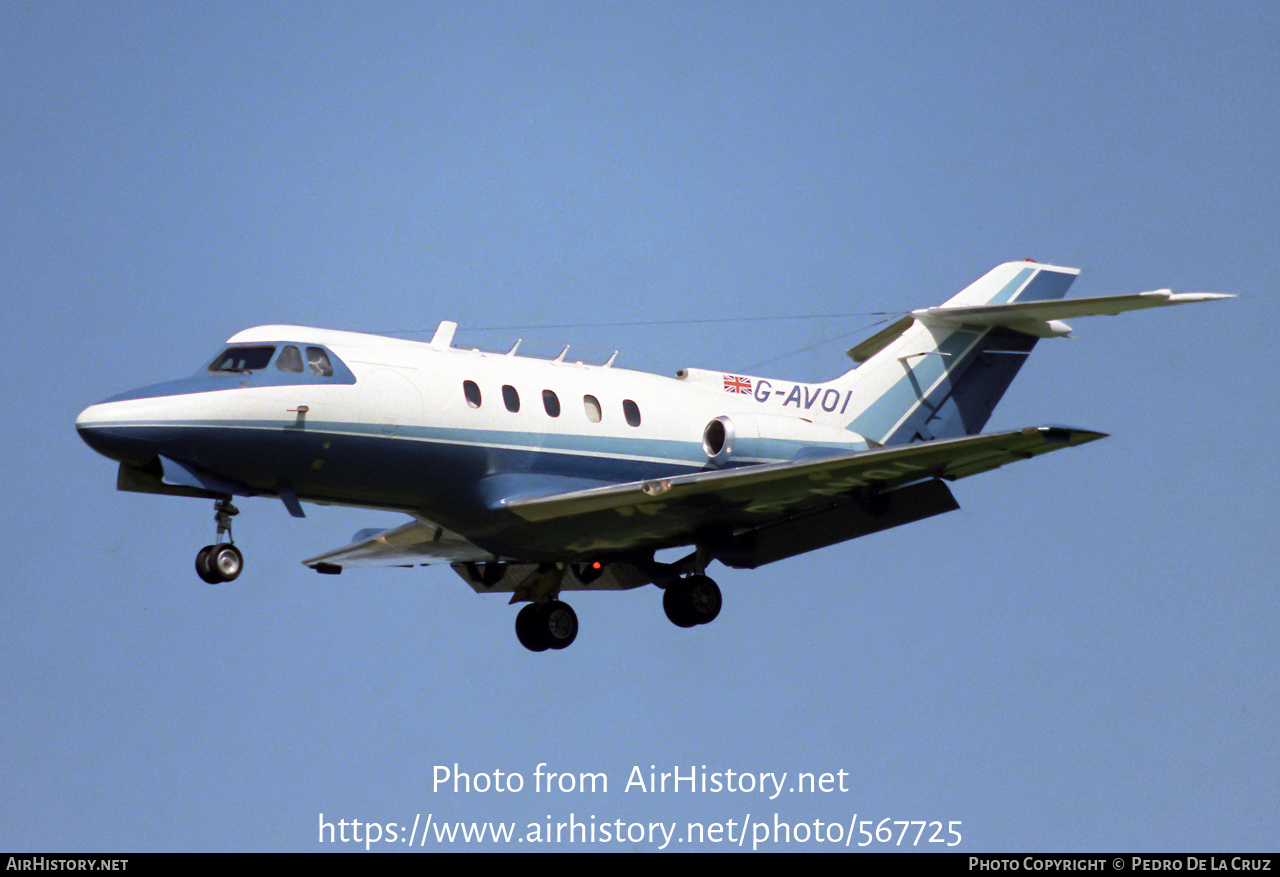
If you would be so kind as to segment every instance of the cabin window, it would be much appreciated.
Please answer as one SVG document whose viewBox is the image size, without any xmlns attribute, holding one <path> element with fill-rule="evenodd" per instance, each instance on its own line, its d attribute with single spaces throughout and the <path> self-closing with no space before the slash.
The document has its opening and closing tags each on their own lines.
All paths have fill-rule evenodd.
<svg viewBox="0 0 1280 877">
<path fill-rule="evenodd" d="M 518 394 L 515 388 L 509 385 L 503 385 L 502 392 L 504 403 L 507 410 L 513 413 L 518 412 L 520 407 L 520 403 Z"/>
<path fill-rule="evenodd" d="M 235 373 L 256 371 L 265 368 L 270 361 L 276 350 L 275 346 L 246 346 L 228 348 L 216 358 L 208 368 L 209 372 L 228 372 Z"/>
<path fill-rule="evenodd" d="M 561 407 L 557 396 L 553 390 L 543 390 L 542 393 L 544 408 L 548 416 L 555 418 L 559 416 L 561 412 Z"/>
<path fill-rule="evenodd" d="M 636 403 L 631 400 L 623 400 L 623 410 L 626 422 L 633 427 L 638 427 L 641 422 L 641 417 L 639 409 Z"/>
<path fill-rule="evenodd" d="M 587 419 L 594 423 L 600 422 L 602 418 L 602 410 L 599 402 L 597 398 L 591 395 L 585 395 L 583 398 L 585 411 Z"/>
<path fill-rule="evenodd" d="M 304 369 L 302 357 L 298 347 L 291 345 L 287 345 L 282 350 L 279 357 L 276 362 L 276 366 L 279 371 L 294 373 L 302 373 Z"/>
<path fill-rule="evenodd" d="M 318 347 L 306 347 L 308 365 L 311 373 L 319 376 L 328 377 L 333 375 L 333 368 L 328 356 L 322 348 Z"/>
<path fill-rule="evenodd" d="M 463 382 L 464 396 L 469 407 L 478 409 L 481 405 L 481 393 L 479 387 L 474 381 L 467 380 Z"/>
</svg>

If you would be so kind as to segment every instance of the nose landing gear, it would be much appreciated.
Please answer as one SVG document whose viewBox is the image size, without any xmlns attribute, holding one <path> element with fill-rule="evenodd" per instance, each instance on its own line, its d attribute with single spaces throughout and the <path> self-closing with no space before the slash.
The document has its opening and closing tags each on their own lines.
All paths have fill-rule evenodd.
<svg viewBox="0 0 1280 877">
<path fill-rule="evenodd" d="M 214 544 L 206 546 L 198 552 L 195 563 L 196 572 L 203 581 L 210 584 L 218 584 L 233 581 L 239 576 L 243 568 L 243 555 L 233 543 L 231 532 L 231 518 L 239 513 L 228 498 L 222 498 L 215 503 L 215 519 L 217 523 L 217 536 Z M 227 541 L 223 542 L 224 533 Z"/>
</svg>

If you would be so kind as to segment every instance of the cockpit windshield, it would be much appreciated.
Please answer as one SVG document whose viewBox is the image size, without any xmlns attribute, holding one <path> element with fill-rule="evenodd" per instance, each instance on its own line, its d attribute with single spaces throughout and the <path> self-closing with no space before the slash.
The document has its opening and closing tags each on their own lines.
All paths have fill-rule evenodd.
<svg viewBox="0 0 1280 877">
<path fill-rule="evenodd" d="M 271 360 L 276 348 L 272 346 L 242 346 L 228 348 L 216 357 L 207 369 L 211 372 L 221 372 L 240 373 L 256 371 L 265 368 Z"/>
<path fill-rule="evenodd" d="M 214 374 L 259 374 L 254 379 L 255 384 L 284 382 L 288 383 L 321 381 L 354 382 L 354 377 L 336 355 L 320 346 L 291 343 L 234 345 L 226 348 L 208 365 L 207 371 Z"/>
<path fill-rule="evenodd" d="M 297 346 L 291 345 L 286 345 L 281 352 L 279 357 L 276 362 L 276 368 L 280 371 L 294 373 L 302 373 L 304 369 L 302 358 Z"/>
</svg>

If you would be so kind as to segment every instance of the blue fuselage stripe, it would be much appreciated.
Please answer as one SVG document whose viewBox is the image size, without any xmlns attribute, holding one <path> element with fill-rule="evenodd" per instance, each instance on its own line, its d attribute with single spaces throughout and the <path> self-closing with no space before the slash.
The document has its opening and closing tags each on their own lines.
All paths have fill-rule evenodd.
<svg viewBox="0 0 1280 877">
<path fill-rule="evenodd" d="M 706 456 L 672 442 L 615 439 L 605 443 L 579 436 L 536 436 L 545 445 L 537 448 L 526 434 L 468 430 L 395 427 L 395 434 L 384 434 L 380 426 L 344 423 L 309 423 L 300 428 L 282 428 L 279 423 L 210 421 L 206 422 L 84 425 L 87 433 L 97 430 L 200 469 L 235 479 L 247 493 L 275 493 L 285 485 L 301 499 L 413 510 L 442 519 L 483 514 L 494 496 L 480 485 L 492 476 L 554 476 L 578 481 L 580 487 L 627 482 L 694 472 L 707 468 Z"/>
</svg>

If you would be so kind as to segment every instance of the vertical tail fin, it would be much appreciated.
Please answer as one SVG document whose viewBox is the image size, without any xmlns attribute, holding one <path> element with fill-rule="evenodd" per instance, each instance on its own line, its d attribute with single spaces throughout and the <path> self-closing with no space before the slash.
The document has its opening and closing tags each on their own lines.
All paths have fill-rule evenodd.
<svg viewBox="0 0 1280 877">
<path fill-rule="evenodd" d="M 1037 337 L 1006 327 L 910 317 L 849 352 L 864 363 L 841 380 L 855 381 L 862 405 L 845 426 L 869 439 L 887 445 L 960 436 L 980 432 L 1034 346 Z M 997 267 L 931 312 L 936 315 L 952 308 L 1062 299 L 1079 270 L 1027 262 L 1011 262 Z"/>
</svg>

